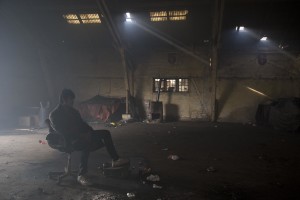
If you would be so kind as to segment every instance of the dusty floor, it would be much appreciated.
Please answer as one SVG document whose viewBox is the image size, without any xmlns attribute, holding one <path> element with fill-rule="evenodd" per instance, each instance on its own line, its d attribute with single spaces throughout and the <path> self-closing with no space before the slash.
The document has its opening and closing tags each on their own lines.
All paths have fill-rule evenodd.
<svg viewBox="0 0 300 200">
<path fill-rule="evenodd" d="M 39 144 L 39 140 L 45 140 L 46 130 L 27 131 L 21 130 L 1 130 L 0 135 L 0 200 L 14 200 L 23 199 L 38 200 L 42 199 L 65 200 L 75 200 L 128 199 L 127 193 L 136 194 L 132 199 L 209 199 L 213 200 L 266 199 L 300 199 L 299 189 L 300 183 L 299 162 L 300 154 L 300 134 L 282 132 L 262 127 L 257 127 L 250 124 L 236 124 L 220 123 L 216 124 L 199 122 L 178 122 L 157 124 L 135 123 L 127 124 L 116 128 L 99 125 L 99 129 L 105 128 L 111 131 L 117 148 L 120 154 L 132 160 L 131 169 L 133 174 L 127 179 L 116 179 L 104 177 L 98 167 L 104 162 L 110 160 L 104 148 L 92 154 L 89 162 L 91 178 L 97 183 L 92 187 L 82 187 L 72 178 L 66 180 L 61 187 L 47 177 L 49 171 L 62 170 L 66 161 L 66 155 L 50 148 L 47 144 Z M 159 175 L 161 181 L 154 183 L 162 187 L 162 189 L 153 189 L 153 183 L 142 181 L 136 172 L 140 160 L 146 161 L 152 169 L 152 174 Z M 73 168 L 77 169 L 79 153 L 75 153 L 73 157 Z M 181 159 L 175 161 L 167 158 L 172 154 L 178 155 Z"/>
</svg>

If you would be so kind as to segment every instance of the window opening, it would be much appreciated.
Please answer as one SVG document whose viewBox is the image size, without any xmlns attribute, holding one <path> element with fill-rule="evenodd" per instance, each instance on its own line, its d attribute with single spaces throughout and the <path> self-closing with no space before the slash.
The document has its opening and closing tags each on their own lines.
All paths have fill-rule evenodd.
<svg viewBox="0 0 300 200">
<path fill-rule="evenodd" d="M 188 92 L 189 87 L 188 80 L 189 79 L 180 79 L 178 80 L 179 86 L 179 92 Z"/>
<path fill-rule="evenodd" d="M 155 22 L 162 21 L 166 21 L 168 20 L 167 15 L 167 11 L 160 11 L 158 12 L 150 12 L 150 20 Z"/>
<path fill-rule="evenodd" d="M 188 92 L 189 90 L 189 79 L 185 78 L 154 78 L 153 81 L 153 92 L 158 92 L 159 84 L 161 83 L 160 91 L 163 92 Z"/>
<path fill-rule="evenodd" d="M 150 12 L 150 21 L 155 22 L 166 21 L 170 20 L 171 21 L 182 21 L 187 19 L 188 10 L 174 10 L 172 11 L 162 11 Z"/>
<path fill-rule="evenodd" d="M 72 24 L 97 24 L 101 23 L 101 18 L 100 20 L 99 14 L 95 13 L 91 13 L 93 14 L 67 14 L 62 16 L 66 19 L 67 23 Z"/>
<path fill-rule="evenodd" d="M 101 21 L 98 14 L 80 14 L 80 18 L 81 18 L 83 24 L 99 23 L 101 23 Z"/>
<path fill-rule="evenodd" d="M 80 24 L 80 22 L 78 16 L 75 14 L 66 14 L 68 15 L 63 15 L 63 16 L 67 21 L 69 24 Z"/>
</svg>

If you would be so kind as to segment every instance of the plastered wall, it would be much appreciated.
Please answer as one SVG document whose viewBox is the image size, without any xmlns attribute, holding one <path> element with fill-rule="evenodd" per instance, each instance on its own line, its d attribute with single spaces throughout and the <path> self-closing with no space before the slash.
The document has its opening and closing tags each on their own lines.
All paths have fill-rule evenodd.
<svg viewBox="0 0 300 200">
<path fill-rule="evenodd" d="M 257 60 L 257 54 L 251 53 L 242 53 L 232 54 L 221 57 L 218 71 L 217 90 L 217 111 L 218 121 L 231 122 L 244 122 L 255 121 L 255 115 L 258 104 L 277 98 L 292 97 L 300 97 L 299 82 L 299 65 L 297 61 L 297 57 L 292 58 L 279 52 L 267 55 L 267 63 L 263 65 L 259 64 Z M 136 74 L 136 85 L 135 90 L 136 96 L 144 100 L 156 101 L 157 93 L 152 92 L 152 86 L 153 77 L 169 78 L 176 77 L 190 77 L 190 89 L 188 93 L 161 93 L 160 98 L 164 105 L 164 114 L 166 118 L 170 114 L 178 114 L 180 120 L 190 120 L 197 119 L 208 120 L 210 116 L 211 102 L 211 96 L 210 67 L 187 55 L 177 52 L 178 61 L 174 65 L 167 62 L 167 52 L 157 52 L 152 54 L 150 59 L 139 65 Z M 174 112 L 167 111 L 170 103 L 176 111 Z M 254 93 L 253 89 L 259 91 Z"/>
<path fill-rule="evenodd" d="M 74 90 L 77 96 L 77 103 L 90 98 L 98 94 L 106 96 L 119 97 L 125 97 L 124 71 L 119 53 L 111 42 L 99 45 L 92 46 L 86 45 L 75 45 L 74 41 L 60 41 L 52 46 L 35 45 L 29 40 L 24 40 L 17 34 L 7 37 L 2 35 L 1 41 L 10 48 L 1 48 L 1 69 L 0 90 L 1 112 L 0 119 L 4 119 L 19 106 L 39 106 L 39 102 L 51 100 L 53 107 L 58 101 L 58 95 L 62 88 L 70 88 Z M 161 93 L 160 99 L 163 103 L 165 118 L 172 116 L 180 120 L 206 120 L 210 119 L 211 97 L 211 86 L 208 48 L 198 49 L 188 46 L 187 51 L 197 56 L 192 56 L 169 45 L 146 46 L 134 44 L 129 50 L 134 64 L 132 71 L 134 77 L 132 94 L 136 98 L 140 114 L 145 118 L 145 101 L 155 101 L 158 95 L 153 92 L 153 78 L 189 78 L 189 93 Z M 289 97 L 299 97 L 299 81 L 300 75 L 298 54 L 288 54 L 280 52 L 272 52 L 267 54 L 267 63 L 261 66 L 257 61 L 257 54 L 252 52 L 222 52 L 218 69 L 217 90 L 217 100 L 218 121 L 235 122 L 241 122 L 254 121 L 257 105 L 264 102 L 270 98 Z M 176 54 L 176 63 L 170 63 L 167 58 L 169 53 Z M 260 95 L 248 89 L 247 86 L 267 95 L 268 97 Z M 11 32 L 15 32 L 13 27 Z"/>
</svg>

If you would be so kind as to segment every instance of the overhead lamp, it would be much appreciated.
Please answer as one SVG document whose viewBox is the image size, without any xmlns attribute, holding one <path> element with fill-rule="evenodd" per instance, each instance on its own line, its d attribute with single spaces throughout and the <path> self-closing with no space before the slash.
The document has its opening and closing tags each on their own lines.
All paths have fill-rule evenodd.
<svg viewBox="0 0 300 200">
<path fill-rule="evenodd" d="M 128 11 L 126 14 L 126 22 L 132 22 L 132 18 L 130 13 Z"/>
<path fill-rule="evenodd" d="M 245 31 L 245 27 L 243 26 L 236 26 L 235 30 L 236 28 L 236 31 Z"/>
<path fill-rule="evenodd" d="M 267 37 L 265 36 L 261 38 L 260 41 L 266 41 L 267 39 Z"/>
</svg>

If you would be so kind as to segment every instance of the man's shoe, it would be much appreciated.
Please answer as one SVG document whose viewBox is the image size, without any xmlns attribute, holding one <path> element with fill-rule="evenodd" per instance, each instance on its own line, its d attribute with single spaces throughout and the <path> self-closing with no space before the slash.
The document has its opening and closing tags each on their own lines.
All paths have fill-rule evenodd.
<svg viewBox="0 0 300 200">
<path fill-rule="evenodd" d="M 88 177 L 84 175 L 80 175 L 76 177 L 78 178 L 77 179 L 78 183 L 79 183 L 84 186 L 90 186 L 94 184 L 87 178 Z"/>
<path fill-rule="evenodd" d="M 124 158 L 119 158 L 118 160 L 112 161 L 112 167 L 119 167 L 124 166 L 129 164 L 129 160 Z"/>
</svg>

